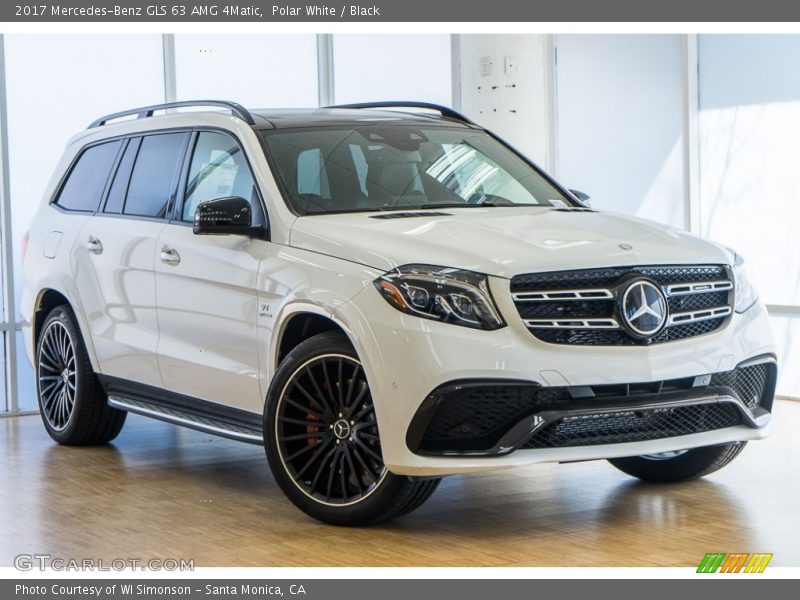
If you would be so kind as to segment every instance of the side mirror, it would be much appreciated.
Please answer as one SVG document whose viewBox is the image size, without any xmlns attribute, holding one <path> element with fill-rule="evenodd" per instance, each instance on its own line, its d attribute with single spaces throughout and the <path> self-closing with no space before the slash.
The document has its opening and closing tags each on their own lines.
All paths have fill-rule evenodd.
<svg viewBox="0 0 800 600">
<path fill-rule="evenodd" d="M 573 189 L 568 189 L 575 197 L 580 203 L 587 207 L 591 206 L 591 200 L 589 195 L 581 191 Z"/>
<path fill-rule="evenodd" d="M 203 235 L 242 235 L 250 237 L 258 237 L 264 233 L 263 227 L 252 225 L 252 208 L 248 201 L 241 197 L 231 196 L 202 202 L 197 207 L 194 218 L 193 233 Z"/>
</svg>

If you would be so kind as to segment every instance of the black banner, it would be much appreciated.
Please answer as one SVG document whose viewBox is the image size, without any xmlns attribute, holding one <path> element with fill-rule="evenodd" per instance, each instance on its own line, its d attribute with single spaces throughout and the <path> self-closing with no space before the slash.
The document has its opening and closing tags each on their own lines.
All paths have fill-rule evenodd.
<svg viewBox="0 0 800 600">
<path fill-rule="evenodd" d="M 755 2 L 740 0 L 673 0 L 666 2 L 647 0 L 378 0 L 355 3 L 336 0 L 321 2 L 242 0 L 149 1 L 145 0 L 32 0 L 28 2 L 4 0 L 0 5 L 0 21 L 11 22 L 338 22 L 685 22 L 787 22 L 800 21 L 800 3 L 783 0 L 762 0 Z"/>
<path fill-rule="evenodd" d="M 360 580 L 335 579 L 329 580 L 268 580 L 260 579 L 238 580 L 217 580 L 165 579 L 133 580 L 73 579 L 51 580 L 46 579 L 6 580 L 0 582 L 0 596 L 5 600 L 160 600 L 175 598 L 196 600 L 227 599 L 267 600 L 273 598 L 304 600 L 354 600 L 369 599 L 392 600 L 457 598 L 461 600 L 529 600 L 533 598 L 646 598 L 650 600 L 672 600 L 683 597 L 724 597 L 728 600 L 751 598 L 792 597 L 796 596 L 796 582 L 753 576 L 722 577 L 717 575 L 699 575 L 696 579 L 680 580 L 538 580 L 534 579 L 466 580 L 429 580 L 413 579 L 391 580 L 372 579 Z"/>
</svg>

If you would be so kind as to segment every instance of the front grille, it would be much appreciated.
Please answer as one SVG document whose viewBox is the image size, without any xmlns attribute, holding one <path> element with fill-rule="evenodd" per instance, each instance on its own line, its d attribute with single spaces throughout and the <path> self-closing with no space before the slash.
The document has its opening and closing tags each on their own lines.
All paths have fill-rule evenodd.
<svg viewBox="0 0 800 600">
<path fill-rule="evenodd" d="M 727 268 L 721 264 L 700 266 L 651 266 L 603 268 L 517 275 L 511 279 L 511 290 L 518 313 L 534 336 L 545 342 L 556 344 L 618 346 L 661 343 L 694 337 L 710 333 L 722 327 L 732 311 L 733 283 Z M 676 320 L 654 336 L 645 340 L 631 335 L 622 325 L 619 313 L 619 299 L 628 282 L 638 277 L 645 277 L 657 283 L 665 294 L 669 312 Z"/>
<path fill-rule="evenodd" d="M 620 267 L 562 271 L 517 275 L 512 279 L 512 291 L 520 291 L 526 289 L 568 289 L 575 286 L 596 288 L 612 285 L 625 273 L 635 272 L 652 279 L 663 285 L 670 283 L 708 282 L 723 278 L 725 271 L 724 267 L 717 265 L 708 266 L 654 266 Z"/>
<path fill-rule="evenodd" d="M 618 346 L 631 346 L 643 343 L 622 330 L 580 329 L 569 330 L 549 329 L 531 329 L 535 336 L 543 341 L 558 344 L 605 346 L 611 345 Z M 658 343 L 689 338 L 713 332 L 720 327 L 722 320 L 718 319 L 682 325 L 677 325 L 663 329 L 660 333 L 651 339 L 650 343 Z"/>
<path fill-rule="evenodd" d="M 771 410 L 777 372 L 776 364 L 771 361 L 736 368 L 727 372 L 660 381 L 582 386 L 544 387 L 532 382 L 468 381 L 445 385 L 430 394 L 413 420 L 407 438 L 410 450 L 426 454 L 469 452 L 484 453 L 496 451 L 498 444 L 513 427 L 524 419 L 539 414 L 554 415 L 597 406 L 597 412 L 579 416 L 566 416 L 543 426 L 524 447 L 529 448 L 556 447 L 552 444 L 576 445 L 626 442 L 694 433 L 741 424 L 741 418 L 734 423 L 729 415 L 740 412 L 729 404 L 695 405 L 670 408 L 625 411 L 625 405 L 634 402 L 655 403 L 699 395 L 730 395 L 740 400 L 751 409 Z M 588 435 L 578 435 L 588 427 Z"/>
<path fill-rule="evenodd" d="M 523 449 L 537 449 L 639 442 L 704 432 L 736 426 L 742 423 L 741 412 L 731 404 L 713 403 L 671 408 L 660 408 L 637 411 L 610 411 L 577 416 L 568 416 L 544 426 L 524 445 Z"/>
</svg>

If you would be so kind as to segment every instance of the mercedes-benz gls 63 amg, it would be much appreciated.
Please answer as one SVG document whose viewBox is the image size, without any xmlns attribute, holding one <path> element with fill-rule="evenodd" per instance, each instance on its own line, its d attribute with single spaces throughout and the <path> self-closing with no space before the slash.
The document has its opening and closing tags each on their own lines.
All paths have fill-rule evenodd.
<svg viewBox="0 0 800 600">
<path fill-rule="evenodd" d="M 605 459 L 626 473 L 650 481 L 680 481 L 703 476 L 729 463 L 748 442 L 768 435 L 777 367 L 766 315 L 737 255 L 725 247 L 640 219 L 597 211 L 491 133 L 446 107 L 403 102 L 301 110 L 250 111 L 233 102 L 213 101 L 152 106 L 103 117 L 70 141 L 27 236 L 23 304 L 26 347 L 36 370 L 41 416 L 51 437 L 61 444 L 103 444 L 118 435 L 129 412 L 264 446 L 271 471 L 288 498 L 309 515 L 337 525 L 373 523 L 410 512 L 427 500 L 444 475 L 505 469 L 534 463 Z"/>
</svg>

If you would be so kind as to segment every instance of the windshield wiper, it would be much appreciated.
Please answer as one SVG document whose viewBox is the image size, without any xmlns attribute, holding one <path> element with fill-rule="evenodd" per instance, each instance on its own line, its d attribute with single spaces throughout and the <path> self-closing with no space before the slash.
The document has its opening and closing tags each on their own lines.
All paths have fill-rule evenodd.
<svg viewBox="0 0 800 600">
<path fill-rule="evenodd" d="M 543 207 L 547 205 L 528 203 L 499 202 L 488 200 L 478 203 L 458 203 L 448 202 L 430 203 L 422 205 L 386 206 L 370 209 L 358 209 L 358 212 L 375 211 L 405 211 L 428 210 L 455 208 L 503 207 Z"/>
<path fill-rule="evenodd" d="M 490 200 L 477 203 L 435 203 L 423 205 L 419 207 L 415 207 L 413 210 L 431 208 L 437 209 L 442 208 L 465 208 L 488 207 L 513 207 L 536 206 L 544 206 L 539 204 L 507 202 L 498 202 Z"/>
<path fill-rule="evenodd" d="M 471 206 L 467 204 L 449 203 L 429 203 L 429 204 L 409 206 L 396 206 L 392 207 L 386 206 L 380 208 L 381 211 L 393 211 L 418 210 L 452 208 Z"/>
</svg>

